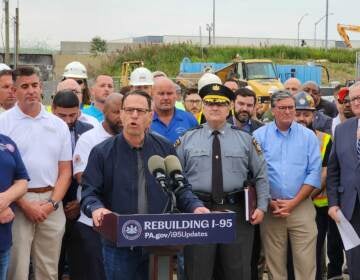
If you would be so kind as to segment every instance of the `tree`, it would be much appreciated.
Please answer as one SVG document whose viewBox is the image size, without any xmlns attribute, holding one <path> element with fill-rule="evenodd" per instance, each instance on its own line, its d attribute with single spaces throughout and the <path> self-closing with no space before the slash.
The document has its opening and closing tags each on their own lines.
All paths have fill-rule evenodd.
<svg viewBox="0 0 360 280">
<path fill-rule="evenodd" d="M 97 56 L 96 55 L 104 53 L 107 51 L 107 44 L 105 40 L 101 39 L 101 37 L 99 36 L 95 36 L 91 41 L 91 46 L 90 51 L 93 55 Z"/>
</svg>

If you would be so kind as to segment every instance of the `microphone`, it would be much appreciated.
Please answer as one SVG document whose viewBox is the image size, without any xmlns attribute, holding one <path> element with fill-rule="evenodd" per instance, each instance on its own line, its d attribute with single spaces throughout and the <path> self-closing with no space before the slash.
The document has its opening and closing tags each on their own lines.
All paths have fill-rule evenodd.
<svg viewBox="0 0 360 280">
<path fill-rule="evenodd" d="M 161 186 L 163 190 L 166 190 L 167 189 L 166 182 L 166 177 L 165 173 L 166 168 L 165 167 L 164 158 L 163 158 L 158 155 L 154 155 L 150 157 L 148 161 L 148 168 L 150 173 L 154 176 L 157 181 Z"/>
<path fill-rule="evenodd" d="M 174 155 L 168 155 L 164 160 L 166 168 L 166 174 L 174 181 L 175 181 L 178 187 L 174 190 L 175 193 L 181 189 L 184 188 L 184 183 L 185 179 L 183 175 L 182 174 L 182 167 L 180 162 L 178 158 Z"/>
</svg>

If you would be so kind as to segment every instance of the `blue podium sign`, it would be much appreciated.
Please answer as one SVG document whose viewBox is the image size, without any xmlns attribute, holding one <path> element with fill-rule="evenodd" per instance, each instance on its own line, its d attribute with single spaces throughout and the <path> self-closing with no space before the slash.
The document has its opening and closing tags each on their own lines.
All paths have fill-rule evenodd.
<svg viewBox="0 0 360 280">
<path fill-rule="evenodd" d="M 236 229 L 235 213 L 231 212 L 218 212 L 207 214 L 161 214 L 129 215 L 120 215 L 112 213 L 104 216 L 103 225 L 109 229 L 104 231 L 99 230 L 104 237 L 117 244 L 118 247 L 141 246 L 153 246 L 174 245 L 197 244 L 229 243 L 235 240 Z"/>
</svg>

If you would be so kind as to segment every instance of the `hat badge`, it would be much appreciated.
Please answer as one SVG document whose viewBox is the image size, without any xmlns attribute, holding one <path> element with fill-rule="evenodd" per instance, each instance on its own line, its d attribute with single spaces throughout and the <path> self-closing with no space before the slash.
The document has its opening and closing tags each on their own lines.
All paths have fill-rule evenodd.
<svg viewBox="0 0 360 280">
<path fill-rule="evenodd" d="M 304 98 L 301 98 L 299 101 L 300 104 L 303 105 L 307 102 L 306 101 Z"/>
<path fill-rule="evenodd" d="M 218 85 L 213 85 L 212 88 L 213 91 L 219 91 L 220 90 L 220 86 Z"/>
</svg>

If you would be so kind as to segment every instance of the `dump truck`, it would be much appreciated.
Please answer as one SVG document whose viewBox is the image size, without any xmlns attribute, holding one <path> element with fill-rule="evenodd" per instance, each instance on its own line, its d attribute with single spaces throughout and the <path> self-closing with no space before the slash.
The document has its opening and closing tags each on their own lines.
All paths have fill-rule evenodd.
<svg viewBox="0 0 360 280">
<path fill-rule="evenodd" d="M 205 71 L 210 71 L 219 76 L 223 83 L 230 78 L 246 82 L 256 94 L 259 103 L 268 103 L 270 99 L 270 94 L 275 91 L 283 88 L 283 84 L 279 81 L 275 66 L 271 60 L 263 59 L 241 59 L 237 57 L 231 63 L 225 64 L 220 64 L 220 68 L 213 64 L 208 64 L 208 69 L 206 69 L 207 65 L 204 62 L 203 68 L 203 72 L 186 73 L 184 72 L 179 74 L 176 78 L 176 82 L 180 84 L 181 86 L 186 87 L 196 86 L 198 80 Z"/>
</svg>

